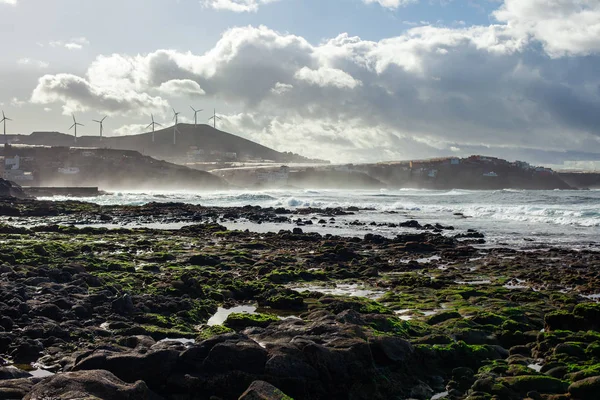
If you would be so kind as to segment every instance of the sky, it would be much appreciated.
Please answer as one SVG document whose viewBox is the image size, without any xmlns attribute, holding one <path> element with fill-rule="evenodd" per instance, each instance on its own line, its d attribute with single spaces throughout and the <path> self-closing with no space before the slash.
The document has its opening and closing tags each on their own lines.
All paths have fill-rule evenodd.
<svg viewBox="0 0 600 400">
<path fill-rule="evenodd" d="M 276 149 L 337 162 L 370 162 L 456 155 L 484 154 L 566 167 L 600 167 L 600 0 L 110 0 L 0 0 L 0 36 L 2 40 L 0 63 L 0 106 L 8 118 L 7 133 L 29 133 L 35 131 L 68 131 L 73 113 L 81 124 L 78 135 L 97 135 L 100 127 L 91 120 L 106 117 L 104 135 L 124 135 L 144 132 L 152 114 L 159 123 L 172 124 L 172 107 L 181 113 L 179 122 L 193 122 L 192 107 L 205 110 L 198 114 L 199 122 L 207 123 L 214 109 L 221 118 L 217 127 Z"/>
</svg>

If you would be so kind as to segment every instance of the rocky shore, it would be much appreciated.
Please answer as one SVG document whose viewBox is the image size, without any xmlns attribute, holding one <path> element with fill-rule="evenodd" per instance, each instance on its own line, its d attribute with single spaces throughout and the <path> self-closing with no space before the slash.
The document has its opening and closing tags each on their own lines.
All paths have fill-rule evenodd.
<svg viewBox="0 0 600 400">
<path fill-rule="evenodd" d="M 417 221 L 389 222 L 414 230 L 391 238 L 370 234 L 358 239 L 302 232 L 302 225 L 326 223 L 337 216 L 355 213 L 357 209 L 290 210 L 253 207 L 219 209 L 173 203 L 103 207 L 89 203 L 4 199 L 0 201 L 0 299 L 0 399 L 291 399 L 597 399 L 600 392 L 600 304 L 600 252 L 553 248 L 523 250 L 478 247 L 485 239 L 485 232 L 458 233 L 442 225 L 421 226 Z M 228 230 L 223 223 L 242 218 L 253 222 L 294 221 L 297 228 L 270 234 Z M 176 222 L 186 225 L 179 229 L 104 228 L 97 223 Z"/>
</svg>

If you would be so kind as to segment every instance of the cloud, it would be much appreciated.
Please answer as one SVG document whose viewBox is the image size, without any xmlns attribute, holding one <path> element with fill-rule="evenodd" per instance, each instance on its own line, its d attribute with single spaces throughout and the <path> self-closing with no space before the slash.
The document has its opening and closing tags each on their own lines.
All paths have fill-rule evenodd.
<svg viewBox="0 0 600 400">
<path fill-rule="evenodd" d="M 83 112 L 93 110 L 110 115 L 137 115 L 153 113 L 162 114 L 169 108 L 168 103 L 160 97 L 153 97 L 146 93 L 140 93 L 119 87 L 108 88 L 95 85 L 83 78 L 69 74 L 60 74 L 56 75 L 46 75 L 40 78 L 37 85 L 32 94 L 31 103 L 42 104 L 63 103 L 63 113 L 67 115 L 76 112 Z"/>
<path fill-rule="evenodd" d="M 503 5 L 492 14 L 497 20 L 508 25 L 515 36 L 530 37 L 542 43 L 545 50 L 551 57 L 560 57 L 568 55 L 587 55 L 597 53 L 600 49 L 600 1 L 596 0 L 505 0 Z"/>
<path fill-rule="evenodd" d="M 49 67 L 49 63 L 47 62 L 42 61 L 28 58 L 22 58 L 18 60 L 17 59 L 17 64 L 23 66 L 29 66 L 41 69 L 45 69 Z"/>
<path fill-rule="evenodd" d="M 452 153 L 459 155 L 477 149 L 500 152 L 522 148 L 550 151 L 567 149 L 600 153 L 600 113 L 600 79 L 596 73 L 600 57 L 594 41 L 580 41 L 577 51 L 557 52 L 565 39 L 536 35 L 530 24 L 527 30 L 500 20 L 492 25 L 463 27 L 417 26 L 398 36 L 372 41 L 343 34 L 314 45 L 301 36 L 274 31 L 266 27 L 237 27 L 226 31 L 210 50 L 202 54 L 164 49 L 141 55 L 114 54 L 98 57 L 89 67 L 84 77 L 64 74 L 43 76 L 31 99 L 43 103 L 62 102 L 64 111 L 86 107 L 124 115 L 166 109 L 166 99 L 152 95 L 158 93 L 166 98 L 185 93 L 202 91 L 207 99 L 223 102 L 240 111 L 221 122 L 225 128 L 281 150 L 292 150 L 306 155 L 343 161 L 367 161 L 434 156 Z M 565 8 L 564 17 L 577 14 Z M 511 4 L 508 0 L 498 11 Z"/>
<path fill-rule="evenodd" d="M 295 73 L 294 77 L 298 80 L 305 81 L 312 85 L 316 85 L 322 87 L 326 87 L 330 86 L 338 88 L 345 88 L 352 89 L 362 84 L 360 81 L 356 80 L 350 75 L 342 70 L 325 67 L 320 67 L 319 69 L 313 70 L 307 67 L 303 67 Z"/>
<path fill-rule="evenodd" d="M 17 0 L 0 0 L 0 4 L 4 4 L 13 5 L 13 6 L 17 5 Z"/>
<path fill-rule="evenodd" d="M 261 5 L 268 4 L 279 0 L 203 0 L 202 3 L 205 7 L 212 8 L 216 10 L 226 10 L 240 13 L 241 12 L 256 12 Z"/>
<path fill-rule="evenodd" d="M 23 107 L 28 102 L 18 99 L 17 97 L 13 97 L 10 102 L 10 104 L 12 107 L 19 108 Z"/>
<path fill-rule="evenodd" d="M 406 6 L 412 3 L 416 3 L 419 1 L 417 0 L 364 0 L 362 1 L 366 4 L 378 4 L 381 6 L 385 8 L 392 9 L 396 9 L 400 7 Z"/>
<path fill-rule="evenodd" d="M 50 47 L 63 47 L 69 50 L 80 50 L 84 47 L 89 45 L 91 43 L 84 37 L 78 37 L 76 38 L 72 38 L 67 41 L 50 41 L 49 44 Z"/>
<path fill-rule="evenodd" d="M 197 82 L 189 79 L 174 79 L 162 83 L 158 89 L 162 93 L 169 96 L 178 97 L 188 96 L 190 97 L 201 96 L 205 94 L 205 92 L 200 86 Z"/>
<path fill-rule="evenodd" d="M 277 95 L 282 95 L 292 90 L 294 85 L 277 82 L 273 88 L 271 89 L 271 93 Z"/>
</svg>

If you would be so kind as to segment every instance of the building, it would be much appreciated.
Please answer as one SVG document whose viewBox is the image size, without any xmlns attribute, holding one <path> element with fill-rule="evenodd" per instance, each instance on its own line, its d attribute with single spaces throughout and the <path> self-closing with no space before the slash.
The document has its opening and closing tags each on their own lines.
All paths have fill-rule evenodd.
<svg viewBox="0 0 600 400">
<path fill-rule="evenodd" d="M 287 184 L 289 176 L 289 168 L 286 166 L 282 166 L 277 170 L 273 170 L 263 171 L 257 172 L 256 177 L 258 184 L 274 184 L 283 185 Z"/>
<path fill-rule="evenodd" d="M 68 167 L 64 168 L 58 168 L 58 173 L 65 175 L 74 175 L 79 174 L 80 170 L 78 167 Z"/>
<path fill-rule="evenodd" d="M 492 171 L 490 172 L 484 173 L 483 176 L 486 177 L 498 177 L 498 174 Z"/>
</svg>

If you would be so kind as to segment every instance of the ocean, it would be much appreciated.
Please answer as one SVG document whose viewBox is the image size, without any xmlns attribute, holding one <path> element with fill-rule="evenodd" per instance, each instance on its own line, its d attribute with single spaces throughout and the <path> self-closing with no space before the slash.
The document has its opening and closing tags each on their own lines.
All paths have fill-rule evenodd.
<svg viewBox="0 0 600 400">
<path fill-rule="evenodd" d="M 446 191 L 409 189 L 385 190 L 285 190 L 196 192 L 117 192 L 85 200 L 105 205 L 139 205 L 151 202 L 180 202 L 210 206 L 241 206 L 284 207 L 290 209 L 310 207 L 318 208 L 355 206 L 365 210 L 349 216 L 337 217 L 334 224 L 301 226 L 303 230 L 347 236 L 362 236 L 368 232 L 390 237 L 411 230 L 407 228 L 390 228 L 386 226 L 372 226 L 368 223 L 399 223 L 413 218 L 422 224 L 435 223 L 454 226 L 457 230 L 444 233 L 449 234 L 475 229 L 485 234 L 488 246 L 532 247 L 551 246 L 600 250 L 600 191 L 537 191 L 503 190 L 492 191 L 454 190 Z M 242 221 L 224 224 L 233 229 L 247 229 L 260 232 L 294 228 L 293 224 L 256 224 Z M 367 225 L 349 224 L 354 221 L 367 222 Z M 64 200 L 64 197 L 55 197 L 51 200 Z"/>
</svg>

